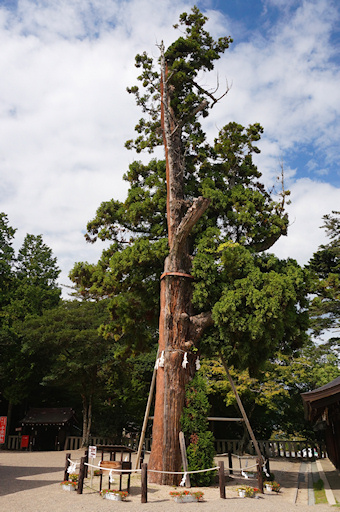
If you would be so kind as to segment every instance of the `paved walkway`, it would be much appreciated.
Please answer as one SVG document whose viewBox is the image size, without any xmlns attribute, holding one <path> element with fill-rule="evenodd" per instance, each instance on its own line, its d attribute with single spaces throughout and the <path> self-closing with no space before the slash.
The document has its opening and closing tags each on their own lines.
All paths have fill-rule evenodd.
<svg viewBox="0 0 340 512">
<path fill-rule="evenodd" d="M 319 459 L 317 462 L 318 469 L 320 474 L 320 478 L 321 478 L 325 481 L 326 496 L 327 494 L 327 486 L 333 495 L 334 499 L 334 503 L 340 503 L 340 473 L 328 458 L 324 459 Z M 324 480 L 323 476 L 326 478 Z"/>
<path fill-rule="evenodd" d="M 325 459 L 320 459 L 314 462 L 301 462 L 297 484 L 296 499 L 298 499 L 299 493 L 307 493 L 307 501 L 310 506 L 315 505 L 315 500 L 313 487 L 313 483 L 317 482 L 321 478 L 323 481 L 327 500 L 329 505 L 334 505 L 340 502 L 340 473 L 334 466 L 330 460 L 327 458 Z"/>
</svg>

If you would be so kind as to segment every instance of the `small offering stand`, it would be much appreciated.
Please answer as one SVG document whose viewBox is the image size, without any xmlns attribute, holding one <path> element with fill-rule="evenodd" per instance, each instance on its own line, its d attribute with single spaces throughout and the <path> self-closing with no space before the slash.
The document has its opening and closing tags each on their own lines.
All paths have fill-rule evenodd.
<svg viewBox="0 0 340 512">
<path fill-rule="evenodd" d="M 121 445 L 97 445 L 97 449 L 101 454 L 101 461 L 100 466 L 109 469 L 113 469 L 132 470 L 131 454 L 135 451 L 129 447 Z M 122 491 L 122 479 L 123 473 L 116 471 L 113 473 L 120 477 L 119 484 L 119 490 Z M 131 473 L 128 473 L 127 491 L 129 492 L 130 488 L 130 483 Z M 100 492 L 102 489 L 102 481 L 103 473 L 100 476 Z M 109 460 L 105 460 L 105 454 L 109 454 Z M 110 481 L 109 486 L 110 488 Z"/>
</svg>

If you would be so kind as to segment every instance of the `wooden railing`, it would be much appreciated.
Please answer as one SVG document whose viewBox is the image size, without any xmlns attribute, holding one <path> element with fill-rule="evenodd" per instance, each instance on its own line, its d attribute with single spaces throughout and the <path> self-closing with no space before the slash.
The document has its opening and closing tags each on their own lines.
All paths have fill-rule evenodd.
<svg viewBox="0 0 340 512">
<path fill-rule="evenodd" d="M 68 436 L 65 441 L 64 450 L 77 450 L 81 448 L 82 441 L 82 437 L 78 436 Z M 92 446 L 103 445 L 107 445 L 114 444 L 111 438 L 103 437 L 90 437 L 89 440 L 89 445 Z"/>
<path fill-rule="evenodd" d="M 10 435 L 12 436 L 8 436 L 7 443 L 7 448 L 11 450 L 19 450 L 20 448 L 21 436 L 15 435 Z"/>
<path fill-rule="evenodd" d="M 322 458 L 327 456 L 326 450 L 324 446 L 317 446 L 314 444 L 304 440 L 300 441 L 280 440 L 274 440 L 272 441 L 258 441 L 259 447 L 262 454 L 266 457 L 275 458 L 273 457 L 296 458 L 310 459 L 315 458 Z M 241 440 L 215 440 L 215 447 L 217 454 L 222 454 L 231 452 L 237 455 L 242 455 L 246 453 L 253 455 L 257 454 L 253 445 L 252 441 L 242 450 Z"/>
<path fill-rule="evenodd" d="M 277 457 L 302 459 L 323 458 L 328 456 L 324 446 L 317 446 L 307 441 L 301 441 L 279 440 L 269 441 L 258 441 L 260 450 L 264 457 L 271 458 L 277 458 Z M 252 441 L 242 451 L 242 445 L 240 440 L 235 440 L 217 439 L 215 442 L 215 449 L 217 454 L 226 454 L 230 452 L 240 456 L 245 454 L 254 455 L 256 454 Z M 64 450 L 76 450 L 81 449 L 82 437 L 78 436 L 68 436 L 65 441 Z M 114 444 L 110 438 L 102 437 L 90 437 L 89 444 L 94 446 L 99 445 L 103 445 Z M 7 448 L 11 450 L 20 450 L 20 436 L 8 436 Z M 145 441 L 145 447 L 146 451 L 150 451 L 151 447 L 151 439 L 147 438 Z M 137 450 L 138 444 L 138 439 L 136 443 L 131 444 L 131 448 Z"/>
</svg>

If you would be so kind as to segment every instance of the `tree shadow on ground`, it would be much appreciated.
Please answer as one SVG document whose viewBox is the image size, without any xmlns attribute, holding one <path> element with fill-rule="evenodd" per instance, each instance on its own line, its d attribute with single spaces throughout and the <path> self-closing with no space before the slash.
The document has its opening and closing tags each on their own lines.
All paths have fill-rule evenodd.
<svg viewBox="0 0 340 512">
<path fill-rule="evenodd" d="M 56 483 L 61 482 L 61 477 L 62 469 L 53 467 L 26 467 L 0 465 L 0 479 L 1 483 L 0 492 L 0 496 L 2 496 L 18 492 L 42 487 Z M 44 474 L 50 474 L 53 473 L 59 473 L 58 478 L 46 480 L 40 477 Z"/>
</svg>

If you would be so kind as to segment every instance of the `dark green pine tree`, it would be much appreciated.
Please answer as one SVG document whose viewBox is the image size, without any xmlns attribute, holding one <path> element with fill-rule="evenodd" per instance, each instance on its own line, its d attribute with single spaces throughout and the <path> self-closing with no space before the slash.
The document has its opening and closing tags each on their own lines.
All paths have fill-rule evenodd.
<svg viewBox="0 0 340 512">
<path fill-rule="evenodd" d="M 340 330 L 340 212 L 334 211 L 332 213 L 323 217 L 324 223 L 322 227 L 326 229 L 326 233 L 330 240 L 328 244 L 320 246 L 318 250 L 311 259 L 308 266 L 316 274 L 315 291 L 316 296 L 312 301 L 310 308 L 311 326 L 316 337 L 320 336 L 327 330 L 333 335 L 329 341 L 334 345 L 340 345 L 340 338 L 339 334 Z"/>
<path fill-rule="evenodd" d="M 60 298 L 60 290 L 56 281 L 60 271 L 57 266 L 57 261 L 52 254 L 52 250 L 44 243 L 41 235 L 36 236 L 27 234 L 16 257 L 10 243 L 16 231 L 8 226 L 7 217 L 2 214 L 0 227 L 1 245 L 1 252 L 4 257 L 1 262 L 1 306 L 0 313 L 1 317 L 0 330 L 0 385 L 1 393 L 8 402 L 8 428 L 10 428 L 11 413 L 13 405 L 21 403 L 29 394 L 36 384 L 34 357 L 30 361 L 23 352 L 22 322 L 29 316 L 40 316 L 44 310 L 52 308 L 58 305 Z"/>
<path fill-rule="evenodd" d="M 182 13 L 179 22 L 183 34 L 165 50 L 163 43 L 159 46 L 160 58 L 157 64 L 145 53 L 136 56 L 136 65 L 141 71 L 139 78 L 143 89 L 135 86 L 127 90 L 135 97 L 145 116 L 136 126 L 137 139 L 128 141 L 127 146 L 139 152 L 145 149 L 151 151 L 158 145 L 164 145 L 165 162 L 153 160 L 147 165 L 134 161 L 124 178 L 130 186 L 125 202 L 113 200 L 101 205 L 94 220 L 88 224 L 88 241 L 111 240 L 112 244 L 96 265 L 77 263 L 70 275 L 80 294 L 89 297 L 110 297 L 111 322 L 107 329 L 124 346 L 137 349 L 154 342 L 154 336 L 158 334 L 160 354 L 164 354 L 164 365 L 158 369 L 152 448 L 150 467 L 160 470 L 180 471 L 181 463 L 178 436 L 185 395 L 185 387 L 195 373 L 197 354 L 205 337 L 205 346 L 223 353 L 228 363 L 257 368 L 264 359 L 271 357 L 280 344 L 286 351 L 302 343 L 306 322 L 303 310 L 305 297 L 305 275 L 294 261 L 281 263 L 273 257 L 255 256 L 271 247 L 287 231 L 288 219 L 284 210 L 286 193 L 284 189 L 276 202 L 259 180 L 261 176 L 251 157 L 260 150 L 256 146 L 263 130 L 259 123 L 246 127 L 231 122 L 221 129 L 212 145 L 208 143 L 201 121 L 228 91 L 222 91 L 219 97 L 200 84 L 199 77 L 214 69 L 214 64 L 231 44 L 231 38 L 223 37 L 215 41 L 205 29 L 206 18 L 195 6 L 190 14 Z M 164 484 L 175 484 L 179 480 L 176 475 L 153 473 L 152 480 Z M 184 355 L 188 361 L 186 368 L 182 366 Z M 243 318 L 242 312 L 244 305 L 248 308 Z M 237 315 L 238 321 L 227 327 Z"/>
<path fill-rule="evenodd" d="M 3 308 L 9 303 L 12 291 L 14 275 L 15 252 L 12 245 L 16 230 L 9 225 L 8 216 L 4 213 L 0 211 L 0 329 L 6 321 L 7 316 Z"/>
</svg>

